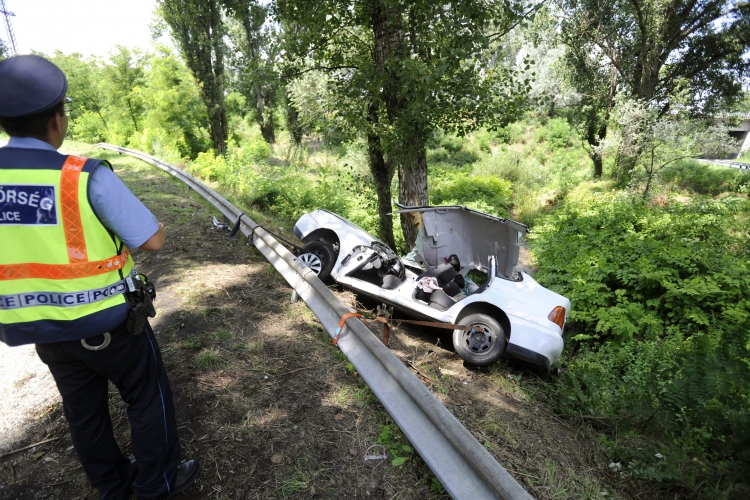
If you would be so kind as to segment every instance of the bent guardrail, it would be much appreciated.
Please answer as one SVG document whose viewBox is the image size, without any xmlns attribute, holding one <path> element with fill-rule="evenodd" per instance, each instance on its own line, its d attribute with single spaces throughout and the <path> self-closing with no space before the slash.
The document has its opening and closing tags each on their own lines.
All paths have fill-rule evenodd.
<svg viewBox="0 0 750 500">
<path fill-rule="evenodd" d="M 453 415 L 445 407 L 370 331 L 359 319 L 353 317 L 348 319 L 337 344 L 450 495 L 456 499 L 474 500 L 496 498 L 507 500 L 528 500 L 532 498 Z M 138 158 L 159 168 L 179 179 L 206 199 L 229 220 L 238 222 L 238 228 L 280 273 L 317 317 L 329 335 L 333 338 L 341 317 L 350 312 L 320 280 L 286 248 L 255 222 L 217 193 L 181 169 L 141 152 L 108 144 L 100 143 L 95 146 Z"/>
</svg>

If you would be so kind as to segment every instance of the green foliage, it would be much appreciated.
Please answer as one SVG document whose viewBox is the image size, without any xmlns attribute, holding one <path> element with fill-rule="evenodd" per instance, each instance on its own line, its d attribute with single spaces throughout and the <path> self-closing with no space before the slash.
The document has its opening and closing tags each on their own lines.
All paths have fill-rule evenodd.
<svg viewBox="0 0 750 500">
<path fill-rule="evenodd" d="M 715 196 L 725 192 L 746 193 L 750 192 L 750 176 L 742 173 L 736 169 L 723 166 L 714 166 L 692 160 L 678 162 L 662 170 L 660 174 L 660 179 L 663 183 L 672 185 L 681 190 L 686 190 L 694 193 Z"/>
<path fill-rule="evenodd" d="M 651 102 L 657 102 L 666 109 L 674 110 L 684 106 L 692 112 L 713 113 L 734 103 L 743 97 L 742 79 L 750 64 L 745 55 L 750 46 L 750 32 L 746 23 L 750 5 L 745 2 L 711 0 L 698 5 L 684 0 L 644 3 L 634 0 L 616 0 L 609 2 L 594 0 L 570 1 L 563 2 L 565 14 L 561 32 L 570 48 L 584 57 L 569 59 L 571 73 L 586 73 L 586 66 L 595 68 L 599 78 L 579 80 L 577 87 L 580 93 L 607 93 L 606 85 L 600 88 L 593 82 L 616 79 L 633 96 Z M 595 22 L 597 29 L 590 29 Z"/>
<path fill-rule="evenodd" d="M 50 59 L 63 69 L 68 79 L 68 94 L 73 100 L 68 132 L 70 138 L 92 143 L 105 141 L 153 153 L 167 160 L 179 160 L 183 158 L 195 158 L 197 154 L 210 148 L 211 142 L 207 136 L 208 122 L 197 85 L 185 66 L 166 48 L 158 47 L 155 54 L 147 55 L 121 47 L 107 62 L 94 58 L 85 59 L 79 54 L 64 55 L 58 52 Z"/>
<path fill-rule="evenodd" d="M 602 155 L 608 152 L 615 156 L 617 168 L 615 176 L 623 181 L 628 180 L 632 186 L 645 185 L 643 192 L 645 196 L 662 169 L 680 160 L 699 157 L 722 158 L 736 150 L 725 125 L 699 120 L 692 120 L 685 116 L 674 114 L 663 116 L 660 108 L 645 101 L 633 99 L 620 95 L 616 100 L 617 106 L 613 115 L 613 121 L 616 127 L 615 132 L 593 150 Z"/>
<path fill-rule="evenodd" d="M 552 148 L 565 148 L 573 145 L 574 138 L 574 132 L 566 120 L 561 118 L 555 118 L 548 121 L 546 125 L 538 130 L 537 134 L 537 138 L 540 142 L 545 141 L 549 142 Z"/>
<path fill-rule="evenodd" d="M 401 466 L 414 457 L 414 449 L 407 443 L 406 439 L 396 424 L 391 422 L 382 426 L 377 442 L 385 447 L 390 457 L 392 458 L 391 463 L 394 466 Z"/>
<path fill-rule="evenodd" d="M 171 28 L 172 38 L 195 79 L 201 84 L 201 96 L 207 113 L 213 148 L 221 154 L 226 152 L 228 136 L 226 109 L 224 104 L 225 64 L 224 60 L 226 51 L 225 41 L 226 29 L 223 21 L 222 4 L 217 0 L 158 0 L 155 13 Z"/>
<path fill-rule="evenodd" d="M 474 175 L 464 172 L 451 169 L 444 169 L 432 168 L 430 172 L 430 203 L 434 205 L 464 205 L 494 215 L 504 217 L 508 217 L 512 192 L 511 182 L 489 175 Z"/>
<path fill-rule="evenodd" d="M 218 156 L 211 152 L 202 153 L 186 168 L 190 173 L 202 179 L 217 183 L 222 191 L 234 194 L 244 206 L 253 208 L 288 221 L 294 221 L 303 214 L 321 208 L 329 209 L 348 218 L 373 234 L 377 234 L 378 224 L 377 198 L 371 177 L 362 159 L 363 143 L 347 144 L 347 153 L 339 163 L 327 157 L 304 168 L 294 168 L 271 161 L 272 150 L 268 144 L 258 136 L 230 149 L 226 156 Z M 397 238 L 397 246 L 403 245 L 403 239 Z"/>
<path fill-rule="evenodd" d="M 226 366 L 226 363 L 219 353 L 215 350 L 208 349 L 204 349 L 195 357 L 195 363 L 198 368 L 205 371 L 217 371 Z"/>
<path fill-rule="evenodd" d="M 632 457 L 628 466 L 637 477 L 672 482 L 681 467 L 680 478 L 688 482 L 704 459 L 727 469 L 750 471 L 750 416 L 747 411 L 750 400 L 750 271 L 746 219 L 750 211 L 750 201 L 734 196 L 716 200 L 697 198 L 684 203 L 668 202 L 656 206 L 623 194 L 573 194 L 532 236 L 540 268 L 538 282 L 569 297 L 573 304 L 566 330 L 568 336 L 565 359 L 570 367 L 554 390 L 564 411 L 602 417 L 614 427 L 635 429 L 665 440 L 675 457 L 670 469 Z"/>
</svg>

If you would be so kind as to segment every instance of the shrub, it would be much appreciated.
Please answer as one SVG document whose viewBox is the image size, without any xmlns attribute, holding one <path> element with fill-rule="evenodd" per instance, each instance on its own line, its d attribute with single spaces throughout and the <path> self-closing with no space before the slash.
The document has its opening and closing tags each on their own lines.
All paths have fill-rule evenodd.
<svg viewBox="0 0 750 500">
<path fill-rule="evenodd" d="M 670 184 L 680 189 L 702 194 L 717 195 L 724 192 L 743 192 L 742 188 L 750 184 L 750 179 L 748 175 L 739 172 L 735 169 L 721 166 L 714 166 L 693 160 L 689 160 L 676 163 L 663 169 L 660 173 L 660 180 L 665 183 Z"/>
<path fill-rule="evenodd" d="M 728 469 L 750 472 L 750 342 L 750 272 L 747 231 L 742 221 L 750 210 L 748 201 L 737 197 L 718 200 L 697 199 L 685 204 L 667 202 L 662 208 L 622 194 L 590 194 L 585 200 L 574 193 L 560 209 L 530 235 L 540 267 L 539 282 L 570 298 L 573 304 L 569 319 L 565 358 L 570 367 L 554 390 L 563 411 L 596 416 L 615 427 L 637 429 L 665 441 L 675 460 L 682 456 L 681 480 L 698 481 L 695 470 L 704 459 Z M 641 470 L 646 478 L 654 469 L 633 458 L 631 472 Z M 664 481 L 676 479 L 672 472 L 658 475 Z"/>
<path fill-rule="evenodd" d="M 464 172 L 447 169 L 431 169 L 430 203 L 434 205 L 463 205 L 497 216 L 507 217 L 512 193 L 510 182 L 491 175 L 474 175 Z"/>
<path fill-rule="evenodd" d="M 512 144 L 518 141 L 518 140 L 523 134 L 523 128 L 520 124 L 516 123 L 512 123 L 500 128 L 495 133 L 498 140 L 504 143 L 508 144 Z"/>
<path fill-rule="evenodd" d="M 537 138 L 540 142 L 545 141 L 549 142 L 552 148 L 563 148 L 572 146 L 577 139 L 576 132 L 570 126 L 565 119 L 559 118 L 553 118 L 547 122 L 546 126 L 538 129 Z"/>
<path fill-rule="evenodd" d="M 441 144 L 443 148 L 447 151 L 451 153 L 455 153 L 463 149 L 465 139 L 463 138 L 451 135 L 447 135 L 442 138 Z"/>
</svg>

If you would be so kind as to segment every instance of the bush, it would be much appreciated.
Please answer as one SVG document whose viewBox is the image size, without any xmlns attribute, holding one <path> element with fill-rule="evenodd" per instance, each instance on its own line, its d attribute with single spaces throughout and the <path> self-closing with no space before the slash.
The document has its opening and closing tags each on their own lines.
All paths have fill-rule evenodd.
<svg viewBox="0 0 750 500">
<path fill-rule="evenodd" d="M 692 160 L 686 160 L 664 168 L 660 173 L 660 178 L 662 182 L 672 185 L 682 190 L 686 190 L 700 194 L 717 195 L 724 192 L 747 192 L 747 187 L 750 183 L 750 176 L 742 173 L 733 168 L 711 165 Z"/>
<path fill-rule="evenodd" d="M 574 195 L 530 235 L 540 267 L 539 282 L 570 298 L 573 304 L 566 330 L 568 337 L 564 359 L 570 367 L 554 390 L 563 411 L 602 418 L 614 428 L 637 429 L 665 443 L 674 462 L 667 472 L 632 458 L 631 472 L 644 478 L 698 482 L 704 460 L 726 471 L 750 472 L 750 312 L 750 273 L 747 230 L 742 221 L 750 211 L 750 203 L 743 198 L 697 199 L 685 204 L 667 203 L 662 207 L 652 206 L 639 199 L 608 193 L 583 198 Z"/>
<path fill-rule="evenodd" d="M 463 149 L 465 139 L 460 137 L 449 135 L 442 138 L 441 144 L 443 148 L 447 151 L 451 153 L 455 153 Z"/>
<path fill-rule="evenodd" d="M 541 142 L 548 141 L 552 148 L 564 148 L 572 146 L 577 141 L 577 134 L 570 126 L 565 119 L 559 118 L 553 118 L 547 122 L 545 127 L 538 129 L 537 136 L 537 140 Z"/>
<path fill-rule="evenodd" d="M 86 110 L 70 122 L 69 133 L 72 138 L 80 141 L 92 143 L 103 142 L 106 138 L 106 128 L 101 118 L 95 113 Z"/>
<path fill-rule="evenodd" d="M 504 143 L 509 144 L 515 143 L 523 134 L 523 128 L 520 124 L 516 123 L 511 123 L 504 127 L 499 128 L 496 132 L 496 136 L 498 140 Z"/>
<path fill-rule="evenodd" d="M 510 182 L 491 175 L 474 175 L 464 172 L 447 169 L 431 169 L 430 176 L 430 203 L 434 205 L 461 205 L 476 209 L 496 216 L 507 217 L 512 193 Z"/>
</svg>

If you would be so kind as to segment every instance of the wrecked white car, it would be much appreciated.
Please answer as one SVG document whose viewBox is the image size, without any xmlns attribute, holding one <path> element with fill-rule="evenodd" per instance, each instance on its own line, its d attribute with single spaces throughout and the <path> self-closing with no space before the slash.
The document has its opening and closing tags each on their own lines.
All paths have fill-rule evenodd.
<svg viewBox="0 0 750 500">
<path fill-rule="evenodd" d="M 453 331 L 453 341 L 456 352 L 470 365 L 483 366 L 492 364 L 504 354 L 524 360 L 546 370 L 559 359 L 563 346 L 563 329 L 571 306 L 568 299 L 541 286 L 528 274 L 516 271 L 519 255 L 519 239 L 528 232 L 528 227 L 518 222 L 496 217 L 460 206 L 437 206 L 433 207 L 402 207 L 395 213 L 420 212 L 422 222 L 415 248 L 408 256 L 400 258 L 389 247 L 355 224 L 330 211 L 320 210 L 304 215 L 295 223 L 294 232 L 305 245 L 297 257 L 324 280 L 332 280 L 348 288 L 415 316 L 430 321 L 472 327 Z"/>
</svg>

